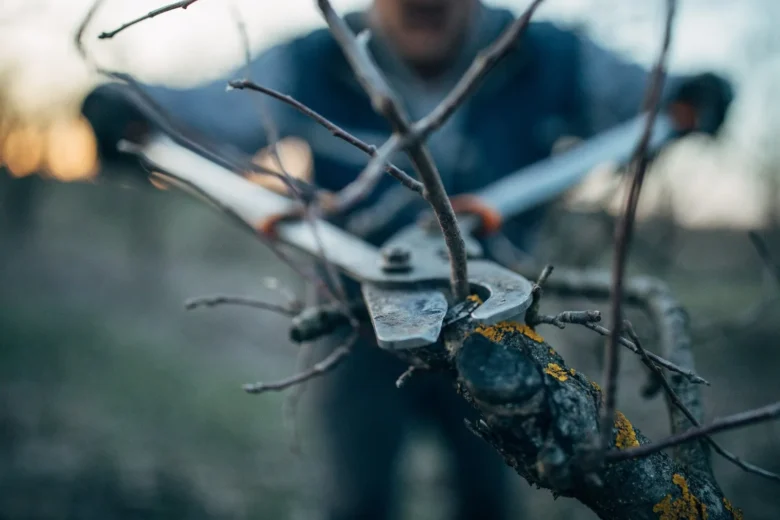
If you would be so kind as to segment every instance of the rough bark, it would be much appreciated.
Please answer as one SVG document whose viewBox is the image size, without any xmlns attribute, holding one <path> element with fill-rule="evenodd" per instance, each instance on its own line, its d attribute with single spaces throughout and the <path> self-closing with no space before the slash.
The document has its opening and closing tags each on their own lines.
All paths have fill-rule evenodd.
<svg viewBox="0 0 780 520">
<path fill-rule="evenodd" d="M 432 368 L 445 371 L 452 375 L 454 387 L 480 414 L 482 420 L 470 425 L 474 432 L 496 449 L 516 472 L 530 483 L 552 491 L 555 495 L 576 498 L 605 520 L 656 520 L 691 519 L 712 520 L 741 518 L 741 513 L 729 504 L 708 469 L 686 464 L 661 452 L 642 458 L 597 466 L 589 465 L 588 459 L 599 433 L 599 412 L 601 389 L 581 373 L 567 367 L 565 361 L 531 328 L 519 322 L 505 322 L 488 327 L 469 322 L 461 322 L 445 330 L 443 343 L 414 351 L 416 357 Z M 623 415 L 619 414 L 613 428 L 611 448 L 623 449 L 651 442 Z"/>
</svg>

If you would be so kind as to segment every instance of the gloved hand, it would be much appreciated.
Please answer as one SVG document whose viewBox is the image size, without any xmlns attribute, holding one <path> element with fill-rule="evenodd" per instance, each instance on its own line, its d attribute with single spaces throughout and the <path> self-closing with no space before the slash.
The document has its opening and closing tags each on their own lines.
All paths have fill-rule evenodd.
<svg viewBox="0 0 780 520">
<path fill-rule="evenodd" d="M 712 73 L 702 73 L 683 80 L 673 93 L 670 102 L 669 109 L 673 118 L 687 130 L 715 135 L 718 133 L 726 117 L 734 97 L 734 93 L 731 83 L 724 78 Z"/>
</svg>

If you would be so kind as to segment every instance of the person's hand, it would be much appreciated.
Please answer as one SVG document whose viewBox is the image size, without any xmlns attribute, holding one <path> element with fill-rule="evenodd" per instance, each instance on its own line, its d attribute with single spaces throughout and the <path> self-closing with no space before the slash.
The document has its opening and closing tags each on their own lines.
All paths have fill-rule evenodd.
<svg viewBox="0 0 780 520">
<path fill-rule="evenodd" d="M 268 146 L 258 151 L 253 158 L 253 163 L 267 170 L 280 174 L 287 174 L 294 179 L 309 183 L 313 183 L 313 155 L 310 147 L 303 139 L 288 137 L 277 141 L 276 146 L 276 151 L 284 169 L 280 168 L 272 147 Z M 273 175 L 251 172 L 244 175 L 247 179 L 279 194 L 288 195 L 288 189 L 285 183 L 279 178 Z"/>
<path fill-rule="evenodd" d="M 731 83 L 721 76 L 711 73 L 703 73 L 684 80 L 677 89 L 672 97 L 669 109 L 673 117 L 682 128 L 693 131 L 716 135 L 722 126 L 734 97 L 734 93 Z"/>
</svg>

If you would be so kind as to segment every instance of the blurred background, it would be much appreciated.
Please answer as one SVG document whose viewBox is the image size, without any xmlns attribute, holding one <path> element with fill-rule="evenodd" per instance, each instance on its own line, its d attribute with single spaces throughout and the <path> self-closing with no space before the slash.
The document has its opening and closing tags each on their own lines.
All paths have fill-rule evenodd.
<svg viewBox="0 0 780 520">
<path fill-rule="evenodd" d="M 80 103 L 99 80 L 77 55 L 72 38 L 91 1 L 2 0 L 0 12 L 0 123 L 14 121 L 13 131 L 0 131 L 0 376 L 0 519 L 162 518 L 308 518 L 316 503 L 311 483 L 316 471 L 301 405 L 302 453 L 292 449 L 293 432 L 283 412 L 284 394 L 248 395 L 241 390 L 241 383 L 282 378 L 295 370 L 296 348 L 287 341 L 286 322 L 250 309 L 230 308 L 184 311 L 186 298 L 219 292 L 278 299 L 264 278 L 273 277 L 300 295 L 306 286 L 266 249 L 215 211 L 182 194 L 156 189 L 131 167 L 98 163 L 91 129 L 79 116 Z M 738 93 L 723 135 L 716 142 L 694 137 L 674 145 L 654 164 L 644 191 L 630 272 L 656 275 L 670 283 L 691 313 L 698 370 L 714 384 L 704 392 L 708 418 L 770 403 L 780 396 L 777 286 L 747 239 L 748 230 L 758 230 L 780 260 L 780 108 L 775 96 L 780 82 L 780 3 L 773 0 L 682 0 L 670 54 L 671 71 L 717 70 L 734 79 Z M 230 6 L 237 8 L 246 23 L 254 55 L 282 39 L 323 25 L 312 0 L 201 2 L 146 22 L 109 41 L 95 36 L 164 3 L 160 1 L 107 2 L 97 15 L 85 39 L 91 55 L 106 68 L 125 71 L 146 82 L 184 86 L 215 79 L 242 65 L 243 51 Z M 610 266 L 612 220 L 623 199 L 610 170 L 598 171 L 559 204 L 547 225 L 541 260 L 568 266 Z M 600 43 L 649 66 L 659 49 L 664 2 L 628 2 L 621 0 L 548 0 L 537 17 L 582 27 Z M 407 518 L 446 519 L 440 499 L 448 493 L 434 443 L 422 437 L 406 455 L 404 506 Z M 715 459 L 716 472 L 727 495 L 751 518 L 780 519 L 779 486 Z M 620 407 L 640 429 L 657 438 L 669 430 L 662 400 L 642 401 L 636 383 L 644 374 L 636 361 L 625 357 Z M 747 459 L 780 472 L 779 426 L 767 424 L 719 436 L 727 447 Z M 534 489 L 516 477 L 518 518 L 595 518 L 584 506 Z M 574 367 L 598 379 L 601 340 L 582 330 L 543 333 Z M 547 311 L 601 307 L 596 302 L 547 301 Z M 332 0 L 341 13 L 368 5 L 366 0 Z M 488 2 L 521 11 L 528 2 L 505 0 Z"/>
</svg>

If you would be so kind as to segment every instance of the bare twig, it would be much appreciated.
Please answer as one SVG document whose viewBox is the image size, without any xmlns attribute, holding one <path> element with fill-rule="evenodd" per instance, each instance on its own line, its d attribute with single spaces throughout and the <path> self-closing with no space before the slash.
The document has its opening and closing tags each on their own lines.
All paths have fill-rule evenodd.
<svg viewBox="0 0 780 520">
<path fill-rule="evenodd" d="M 198 297 L 190 299 L 185 302 L 185 309 L 192 310 L 201 307 L 213 307 L 223 305 L 232 305 L 256 308 L 271 311 L 282 315 L 291 317 L 297 314 L 296 310 L 287 306 L 277 304 L 246 297 L 225 295 L 208 296 Z"/>
<path fill-rule="evenodd" d="M 395 383 L 397 388 L 402 388 L 411 377 L 418 371 L 418 367 L 414 366 L 409 366 L 398 378 Z"/>
<path fill-rule="evenodd" d="M 414 166 L 425 188 L 426 198 L 433 210 L 443 235 L 450 258 L 451 270 L 451 288 L 455 301 L 464 301 L 469 294 L 467 257 L 465 243 L 461 235 L 453 208 L 444 188 L 441 178 L 426 147 L 418 142 L 410 144 L 407 151 Z M 370 97 L 374 110 L 388 119 L 396 134 L 403 136 L 408 134 L 410 125 L 408 117 L 394 97 L 389 87 L 369 55 L 365 46 L 360 44 L 344 20 L 338 16 L 328 0 L 317 0 L 318 5 L 334 37 L 341 47 L 360 82 Z M 384 169 L 384 161 L 379 169 Z"/>
<path fill-rule="evenodd" d="M 649 351 L 647 353 L 654 363 L 658 364 L 666 369 L 684 376 L 693 383 L 698 384 L 703 384 L 709 386 L 710 384 L 707 380 L 699 376 L 692 371 L 681 367 Z M 588 322 L 580 324 L 608 338 L 612 336 L 612 332 L 607 328 L 592 322 Z M 639 350 L 634 343 L 621 336 L 618 336 L 618 343 L 639 355 Z"/>
<path fill-rule="evenodd" d="M 679 396 L 674 390 L 662 371 L 650 358 L 643 346 L 631 323 L 625 319 L 623 326 L 626 333 L 635 344 L 645 365 L 654 373 L 658 381 L 664 389 L 669 400 L 695 427 L 700 427 L 701 423 L 691 411 L 682 401 Z M 716 452 L 739 467 L 748 472 L 756 474 L 773 480 L 780 481 L 780 475 L 777 474 L 745 461 L 727 450 L 709 436 L 705 436 L 704 440 L 709 443 Z"/>
<path fill-rule="evenodd" d="M 175 2 L 151 11 L 137 18 L 123 24 L 119 27 L 111 31 L 103 32 L 97 37 L 101 39 L 111 39 L 121 32 L 139 23 L 165 13 L 179 9 L 186 9 L 199 0 L 182 0 L 184 1 Z"/>
<path fill-rule="evenodd" d="M 634 219 L 645 174 L 649 161 L 647 150 L 660 103 L 665 71 L 665 63 L 671 40 L 672 29 L 676 8 L 676 0 L 667 0 L 667 14 L 662 47 L 651 76 L 647 94 L 646 103 L 649 113 L 645 127 L 633 159 L 635 168 L 631 186 L 623 214 L 616 229 L 614 262 L 612 281 L 612 299 L 610 316 L 613 327 L 618 327 L 622 321 L 622 305 L 623 279 L 633 228 Z M 609 336 L 605 352 L 604 373 L 603 377 L 604 397 L 600 426 L 601 438 L 600 449 L 606 449 L 610 442 L 615 413 L 619 364 L 618 333 Z"/>
<path fill-rule="evenodd" d="M 346 303 L 347 299 L 346 292 L 340 276 L 335 267 L 330 260 L 317 230 L 314 210 L 309 201 L 303 200 L 298 191 L 292 188 L 293 184 L 293 178 L 285 167 L 278 150 L 279 132 L 264 103 L 259 103 L 260 116 L 268 139 L 271 154 L 287 184 L 289 194 L 300 201 L 303 206 L 303 215 L 315 239 L 321 265 L 323 266 L 328 283 L 322 286 L 331 298 L 337 301 L 344 311 L 353 326 L 357 326 L 357 320 L 352 316 Z M 237 26 L 244 53 L 245 71 L 247 79 L 251 80 L 251 53 L 249 37 L 243 18 L 235 5 L 231 3 L 231 14 Z"/>
<path fill-rule="evenodd" d="M 442 102 L 427 116 L 416 123 L 413 128 L 412 133 L 418 139 L 425 139 L 434 131 L 442 126 L 469 95 L 473 93 L 487 74 L 493 69 L 496 64 L 508 54 L 527 28 L 535 12 L 544 0 L 533 0 L 525 12 L 510 25 L 499 37 L 496 41 L 478 55 L 458 83 Z"/>
<path fill-rule="evenodd" d="M 382 166 L 393 154 L 403 148 L 419 142 L 423 142 L 432 132 L 441 127 L 465 100 L 479 86 L 481 81 L 503 57 L 509 53 L 514 43 L 518 41 L 530 22 L 532 16 L 543 0 L 534 0 L 524 13 L 509 26 L 499 37 L 495 42 L 477 56 L 466 72 L 453 89 L 431 113 L 417 122 L 404 134 L 396 134 L 380 148 L 375 158 L 360 175 L 358 182 L 365 178 L 367 184 L 381 172 Z"/>
<path fill-rule="evenodd" d="M 246 89 L 262 93 L 285 103 L 289 105 L 327 129 L 334 136 L 350 144 L 370 156 L 376 157 L 377 153 L 376 147 L 368 144 L 346 131 L 323 116 L 288 95 L 279 92 L 275 90 L 252 82 L 246 79 L 230 81 L 228 84 L 230 88 L 241 90 Z M 422 196 L 425 188 L 421 182 L 413 178 L 397 167 L 388 163 L 385 167 L 387 172 L 404 186 Z M 339 212 L 349 209 L 349 207 L 343 205 L 333 209 Z M 362 194 L 367 194 L 369 190 L 358 190 Z M 356 202 L 361 199 L 357 198 L 349 202 Z"/>
<path fill-rule="evenodd" d="M 83 38 L 84 32 L 105 0 L 95 0 L 85 15 L 74 36 L 74 44 L 81 57 L 98 73 L 126 85 L 129 89 L 128 94 L 132 96 L 132 102 L 148 117 L 171 137 L 220 164 L 236 172 L 252 172 L 272 175 L 281 180 L 292 191 L 310 197 L 311 193 L 302 192 L 298 183 L 291 184 L 289 179 L 278 173 L 261 168 L 250 161 L 242 161 L 239 165 L 231 158 L 226 158 L 196 137 L 185 131 L 167 114 L 165 110 L 150 98 L 133 78 L 127 74 L 103 68 L 92 59 L 84 47 Z M 273 243 L 245 222 L 230 208 L 226 207 L 189 183 L 155 171 L 156 177 L 183 187 L 208 201 L 245 229 L 250 228 L 251 232 L 257 237 L 285 264 L 289 266 L 301 277 L 319 287 L 323 285 L 319 279 L 296 264 Z"/>
<path fill-rule="evenodd" d="M 599 311 L 564 311 L 554 316 L 544 315 L 538 315 L 536 321 L 537 324 L 548 324 L 553 325 L 561 329 L 565 328 L 565 324 L 575 324 L 584 325 L 588 323 L 595 323 L 601 321 L 601 315 Z"/>
<path fill-rule="evenodd" d="M 709 435 L 724 431 L 731 430 L 780 418 L 780 401 L 767 406 L 739 413 L 722 418 L 716 419 L 710 424 L 689 429 L 661 441 L 623 450 L 610 451 L 606 455 L 607 461 L 617 461 L 638 458 L 647 456 L 667 448 L 675 446 Z"/>
<path fill-rule="evenodd" d="M 554 268 L 551 264 L 547 264 L 543 269 L 538 278 L 535 284 L 540 287 L 543 287 L 545 283 L 552 273 Z"/>
<path fill-rule="evenodd" d="M 322 375 L 335 368 L 342 359 L 348 355 L 351 351 L 352 346 L 357 338 L 357 334 L 353 333 L 349 339 L 342 345 L 337 348 L 321 361 L 315 364 L 310 368 L 285 379 L 274 382 L 266 383 L 260 382 L 244 385 L 243 388 L 247 393 L 258 394 L 270 391 L 280 391 L 300 384 Z"/>
</svg>

